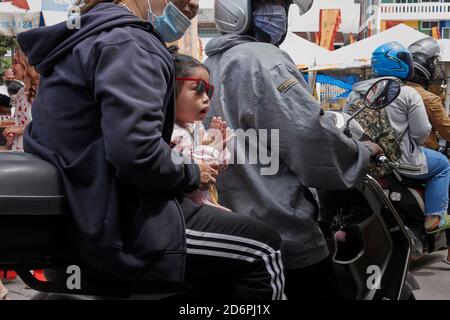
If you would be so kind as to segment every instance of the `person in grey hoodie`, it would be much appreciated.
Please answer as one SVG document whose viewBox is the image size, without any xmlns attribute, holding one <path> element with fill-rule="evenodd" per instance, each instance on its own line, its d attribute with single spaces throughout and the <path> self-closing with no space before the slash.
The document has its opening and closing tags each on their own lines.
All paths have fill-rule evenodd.
<svg viewBox="0 0 450 320">
<path fill-rule="evenodd" d="M 220 203 L 238 212 L 255 217 L 275 227 L 283 239 L 286 265 L 286 293 L 288 300 L 313 299 L 337 299 L 341 297 L 324 236 L 318 224 L 318 207 L 308 187 L 328 189 L 342 189 L 351 188 L 360 184 L 368 170 L 370 156 L 380 151 L 377 145 L 366 146 L 341 134 L 324 114 L 320 106 L 309 92 L 303 77 L 290 57 L 278 47 L 286 35 L 288 10 L 292 1 L 249 1 L 220 0 L 215 2 L 216 25 L 225 35 L 210 41 L 206 48 L 207 59 L 205 63 L 210 70 L 212 82 L 216 89 L 211 105 L 210 116 L 222 117 L 232 129 L 241 129 L 246 132 L 254 130 L 268 130 L 266 136 L 263 132 L 259 138 L 259 148 L 268 148 L 277 164 L 272 166 L 278 169 L 268 174 L 263 164 L 247 161 L 243 164 L 230 165 L 217 181 Z M 252 157 L 251 151 L 258 151 L 258 142 L 237 138 L 234 144 L 234 152 L 239 159 Z"/>
<path fill-rule="evenodd" d="M 429 136 L 432 127 L 428 118 L 423 100 L 419 93 L 413 88 L 408 86 L 403 86 L 397 99 L 387 107 L 387 112 L 401 149 L 401 157 L 398 161 L 402 166 L 399 172 L 407 177 L 426 180 L 427 185 L 425 195 L 425 228 L 427 232 L 435 232 L 450 227 L 447 222 L 448 194 L 450 179 L 450 167 L 446 157 L 435 151 L 421 147 Z M 395 77 L 405 82 L 412 77 L 414 70 L 412 55 L 407 49 L 397 42 L 392 42 L 383 45 L 376 49 L 372 56 L 372 71 L 376 77 Z M 344 108 L 344 112 L 348 111 L 349 107 L 363 97 L 367 89 L 380 79 L 373 79 L 355 84 Z"/>
</svg>

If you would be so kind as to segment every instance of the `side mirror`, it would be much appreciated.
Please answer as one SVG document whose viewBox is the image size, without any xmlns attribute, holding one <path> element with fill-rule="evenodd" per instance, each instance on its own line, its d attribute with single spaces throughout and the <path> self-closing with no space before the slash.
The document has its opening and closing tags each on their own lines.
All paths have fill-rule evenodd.
<svg viewBox="0 0 450 320">
<path fill-rule="evenodd" d="M 350 126 L 350 122 L 358 115 L 367 108 L 374 110 L 380 110 L 386 107 L 390 104 L 400 95 L 401 91 L 401 85 L 397 79 L 393 78 L 385 78 L 376 82 L 373 86 L 369 88 L 363 100 L 364 106 L 354 113 L 351 118 L 347 120 L 345 127 L 344 132 L 347 136 L 351 137 Z"/>
<path fill-rule="evenodd" d="M 401 91 L 401 85 L 397 80 L 393 79 L 382 79 L 374 84 L 367 92 L 364 98 L 364 102 L 365 106 L 371 109 L 375 110 L 379 110 L 384 108 L 391 104 L 399 95 Z"/>
</svg>

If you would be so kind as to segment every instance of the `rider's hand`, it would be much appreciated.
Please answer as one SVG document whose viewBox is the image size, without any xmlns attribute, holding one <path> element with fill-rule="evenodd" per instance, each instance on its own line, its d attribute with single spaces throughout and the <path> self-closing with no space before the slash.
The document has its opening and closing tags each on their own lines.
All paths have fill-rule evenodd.
<svg viewBox="0 0 450 320">
<path fill-rule="evenodd" d="M 8 134 L 6 137 L 6 145 L 10 147 L 13 144 L 15 136 L 13 135 L 15 134 L 10 133 L 12 134 Z"/>
<path fill-rule="evenodd" d="M 214 184 L 216 183 L 216 179 L 218 175 L 218 164 L 211 164 L 199 163 L 198 165 L 200 170 L 201 180 L 200 188 L 203 190 L 203 189 L 208 188 L 209 185 Z"/>
<path fill-rule="evenodd" d="M 371 154 L 371 158 L 374 159 L 378 156 L 384 154 L 384 152 L 381 147 L 377 144 L 373 142 L 369 141 L 364 141 L 363 144 L 365 144 L 368 149 L 370 150 Z"/>
<path fill-rule="evenodd" d="M 208 139 L 203 142 L 203 145 L 209 145 L 217 150 L 217 151 L 222 152 L 224 151 L 230 138 L 230 134 L 228 132 L 228 126 L 227 122 L 220 117 L 214 117 L 211 122 L 207 135 Z"/>
</svg>

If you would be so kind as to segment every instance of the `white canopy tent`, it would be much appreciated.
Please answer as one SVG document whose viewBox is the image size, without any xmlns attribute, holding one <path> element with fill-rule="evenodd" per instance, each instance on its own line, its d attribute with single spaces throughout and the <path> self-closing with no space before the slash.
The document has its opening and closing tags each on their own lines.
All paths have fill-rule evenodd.
<svg viewBox="0 0 450 320">
<path fill-rule="evenodd" d="M 376 35 L 344 47 L 332 52 L 326 59 L 318 59 L 318 65 L 337 64 L 347 64 L 359 62 L 361 66 L 370 65 L 371 55 L 375 49 L 384 44 L 392 41 L 396 41 L 407 47 L 408 47 L 413 43 L 427 36 L 426 35 L 404 24 L 399 25 L 394 27 Z"/>
<path fill-rule="evenodd" d="M 329 69 L 343 69 L 363 67 L 370 67 L 371 56 L 374 50 L 381 45 L 391 41 L 396 41 L 407 47 L 418 40 L 428 36 L 404 24 L 401 24 L 397 26 L 371 37 L 339 49 L 335 51 L 329 51 L 291 32 L 289 32 L 281 48 L 289 54 L 297 65 L 306 66 L 318 71 Z M 450 40 L 439 40 L 442 48 L 441 56 L 443 61 L 450 62 Z"/>
<path fill-rule="evenodd" d="M 289 54 L 296 64 L 300 66 L 311 67 L 315 66 L 318 60 L 325 61 L 331 52 L 289 31 L 285 40 L 280 48 Z"/>
</svg>

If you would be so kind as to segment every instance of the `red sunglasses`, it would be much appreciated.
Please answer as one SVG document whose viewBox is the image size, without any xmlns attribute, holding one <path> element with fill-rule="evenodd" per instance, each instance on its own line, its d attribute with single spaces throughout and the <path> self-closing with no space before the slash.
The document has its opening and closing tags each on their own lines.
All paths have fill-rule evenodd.
<svg viewBox="0 0 450 320">
<path fill-rule="evenodd" d="M 211 99 L 214 93 L 214 89 L 215 89 L 213 85 L 205 81 L 205 80 L 193 78 L 176 78 L 177 81 L 194 81 L 197 83 L 196 92 L 197 94 L 201 95 L 205 93 L 205 91 L 210 100 Z"/>
</svg>

